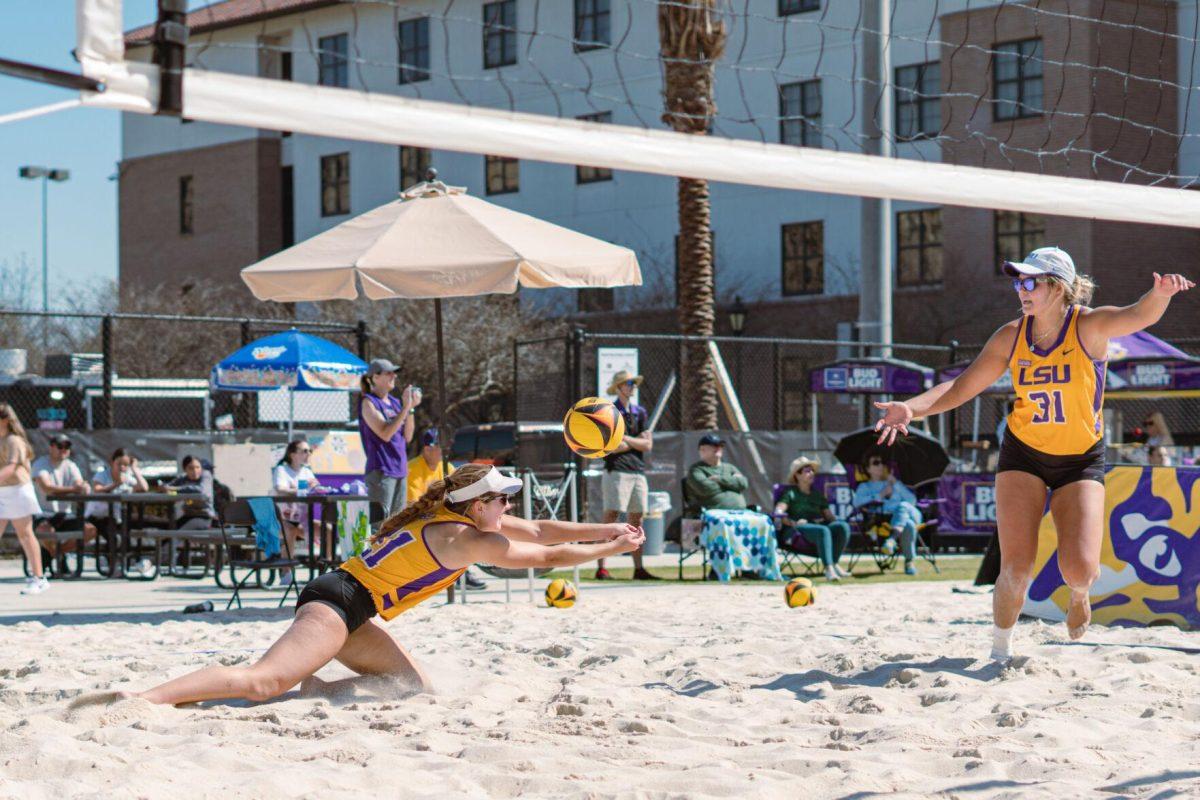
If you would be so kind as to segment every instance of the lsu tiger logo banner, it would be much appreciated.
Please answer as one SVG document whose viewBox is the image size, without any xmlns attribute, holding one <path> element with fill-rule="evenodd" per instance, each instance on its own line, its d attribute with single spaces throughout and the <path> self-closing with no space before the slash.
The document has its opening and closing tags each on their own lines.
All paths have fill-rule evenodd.
<svg viewBox="0 0 1200 800">
<path fill-rule="evenodd" d="M 1143 626 L 1169 624 L 1188 630 L 1200 630 L 1200 468 L 1186 468 L 1121 466 L 1110 469 L 1106 476 L 1105 528 L 1100 561 L 1100 575 L 1091 592 L 1093 623 L 1115 626 Z M 1057 534 L 1049 512 L 1042 519 L 1033 578 L 1023 612 L 1043 619 L 1064 620 L 1069 592 L 1060 575 L 1057 558 Z"/>
</svg>

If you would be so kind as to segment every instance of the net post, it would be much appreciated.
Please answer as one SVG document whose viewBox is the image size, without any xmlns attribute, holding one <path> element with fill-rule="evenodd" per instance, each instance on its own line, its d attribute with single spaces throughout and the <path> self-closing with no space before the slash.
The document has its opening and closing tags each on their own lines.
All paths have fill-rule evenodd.
<svg viewBox="0 0 1200 800">
<path fill-rule="evenodd" d="M 183 77 L 186 60 L 186 50 L 189 34 L 187 23 L 187 0 L 158 0 L 158 15 L 153 36 L 153 62 L 160 67 L 160 95 L 156 115 L 182 116 L 183 106 Z"/>
</svg>

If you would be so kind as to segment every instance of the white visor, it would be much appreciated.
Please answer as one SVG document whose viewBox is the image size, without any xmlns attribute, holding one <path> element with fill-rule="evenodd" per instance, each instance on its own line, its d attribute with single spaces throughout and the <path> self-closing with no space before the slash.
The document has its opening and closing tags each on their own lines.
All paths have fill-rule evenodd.
<svg viewBox="0 0 1200 800">
<path fill-rule="evenodd" d="M 514 494 L 522 489 L 522 482 L 519 478 L 503 476 L 494 466 L 477 481 L 467 486 L 449 492 L 445 497 L 448 502 L 457 503 L 472 499 L 490 493 Z"/>
</svg>

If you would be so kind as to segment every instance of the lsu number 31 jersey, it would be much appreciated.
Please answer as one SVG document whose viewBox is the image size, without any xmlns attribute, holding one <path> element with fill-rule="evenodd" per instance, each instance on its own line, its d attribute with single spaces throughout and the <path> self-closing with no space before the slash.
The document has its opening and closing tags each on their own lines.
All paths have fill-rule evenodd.
<svg viewBox="0 0 1200 800">
<path fill-rule="evenodd" d="M 355 577 L 372 595 L 377 611 L 383 619 L 389 620 L 455 582 L 465 569 L 451 569 L 442 565 L 428 547 L 424 530 L 431 525 L 448 522 L 455 522 L 474 527 L 473 520 L 442 508 L 432 515 L 414 521 L 372 544 L 359 556 L 351 557 L 340 566 Z"/>
<path fill-rule="evenodd" d="M 1086 452 L 1101 439 L 1103 430 L 1102 409 L 1107 359 L 1093 359 L 1083 346 L 1078 334 L 1078 325 L 1081 314 L 1078 306 L 1072 306 L 1068 311 L 1061 330 L 1047 348 L 1032 345 L 1033 318 L 1025 317 L 1020 321 L 1009 364 L 1014 390 L 1017 396 L 1014 408 L 1007 418 L 1008 430 L 1027 446 L 1049 455 L 1078 455 Z"/>
</svg>

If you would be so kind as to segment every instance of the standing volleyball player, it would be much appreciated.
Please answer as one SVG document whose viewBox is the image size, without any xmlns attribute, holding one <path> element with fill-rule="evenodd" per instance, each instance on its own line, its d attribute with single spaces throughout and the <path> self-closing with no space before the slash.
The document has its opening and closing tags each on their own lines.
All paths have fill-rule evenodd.
<svg viewBox="0 0 1200 800">
<path fill-rule="evenodd" d="M 1011 657 L 1011 638 L 1032 574 L 1047 491 L 1058 538 L 1058 565 L 1070 593 L 1067 623 L 1070 639 L 1081 638 L 1090 621 L 1089 589 L 1098 576 L 1104 513 L 1104 462 L 1102 404 L 1109 339 L 1138 332 L 1160 320 L 1173 295 L 1196 285 L 1180 274 L 1154 275 L 1154 287 L 1131 306 L 1087 308 L 1094 285 L 1087 276 L 1078 275 L 1070 255 L 1054 246 L 1035 250 L 1021 263 L 1005 262 L 1004 267 L 1019 295 L 1023 317 L 999 328 L 973 363 L 957 377 L 907 401 L 874 404 L 885 412 L 876 426 L 881 443 L 891 444 L 913 419 L 952 410 L 972 399 L 1010 369 L 1016 400 L 1001 447 L 996 478 L 997 522 L 1001 551 L 1001 569 L 994 591 L 993 659 Z"/>
</svg>

